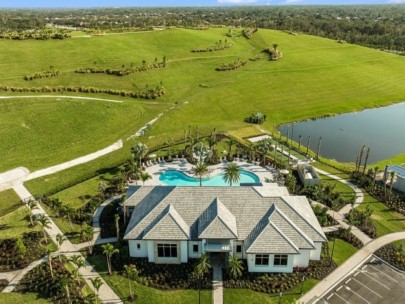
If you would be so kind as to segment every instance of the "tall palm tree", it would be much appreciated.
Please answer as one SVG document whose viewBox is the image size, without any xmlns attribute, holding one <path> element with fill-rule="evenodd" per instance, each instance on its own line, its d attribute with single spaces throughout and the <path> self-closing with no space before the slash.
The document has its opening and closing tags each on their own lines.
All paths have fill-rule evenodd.
<svg viewBox="0 0 405 304">
<path fill-rule="evenodd" d="M 239 166 L 234 163 L 230 163 L 225 167 L 224 171 L 223 178 L 225 182 L 230 184 L 231 187 L 234 182 L 238 182 L 240 179 L 240 170 Z"/>
<path fill-rule="evenodd" d="M 194 271 L 197 276 L 198 276 L 199 280 L 199 303 L 201 303 L 201 283 L 202 279 L 206 273 L 208 273 L 212 266 L 210 263 L 209 258 L 207 254 L 204 254 L 200 255 L 198 262 L 195 267 Z"/>
<path fill-rule="evenodd" d="M 80 231 L 81 239 L 88 242 L 88 247 L 89 255 L 92 255 L 93 249 L 93 244 L 94 228 L 86 223 L 83 223 Z"/>
<path fill-rule="evenodd" d="M 136 282 L 138 280 L 139 276 L 139 272 L 135 265 L 124 265 L 125 273 L 128 279 L 128 281 L 130 292 L 130 296 L 133 301 L 135 297 L 134 293 L 134 289 L 132 287 L 132 282 Z M 135 283 L 134 286 L 135 288 Z"/>
<path fill-rule="evenodd" d="M 44 214 L 40 214 L 36 219 L 35 221 L 39 223 L 41 226 L 43 232 L 45 243 L 47 243 L 47 237 L 46 230 L 44 229 L 50 228 L 50 223 L 51 223 L 48 217 L 47 218 Z"/>
<path fill-rule="evenodd" d="M 101 246 L 101 247 L 103 250 L 103 254 L 107 255 L 106 256 L 109 275 L 112 275 L 111 259 L 113 255 L 119 253 L 119 249 L 115 248 L 112 244 L 108 243 L 106 244 Z"/>
<path fill-rule="evenodd" d="M 131 152 L 134 158 L 139 160 L 139 167 L 141 167 L 141 162 L 143 157 L 146 156 L 146 155 L 148 151 L 148 147 L 144 144 L 140 142 L 136 143 L 131 149 Z"/>
<path fill-rule="evenodd" d="M 231 277 L 231 278 L 236 279 L 242 276 L 242 275 L 244 268 L 242 260 L 237 256 L 235 255 L 230 255 L 228 261 L 228 272 Z"/>
<path fill-rule="evenodd" d="M 127 197 L 125 193 L 121 196 L 122 207 L 123 209 L 124 225 L 126 224 L 127 213 L 126 206 L 126 201 Z"/>
<path fill-rule="evenodd" d="M 49 248 L 47 248 L 46 252 L 47 256 L 48 264 L 50 271 L 52 279 L 54 276 L 53 272 L 52 257 L 52 250 Z"/>
<path fill-rule="evenodd" d="M 26 203 L 26 205 L 29 210 L 29 214 L 31 225 L 32 226 L 34 226 L 35 225 L 33 217 L 33 210 L 38 209 L 38 202 L 32 199 L 29 199 Z"/>
<path fill-rule="evenodd" d="M 115 222 L 115 226 L 116 230 L 117 239 L 119 239 L 119 233 L 120 229 L 119 224 L 120 217 L 118 213 L 116 213 L 114 217 Z"/>
<path fill-rule="evenodd" d="M 126 174 L 130 179 L 134 179 L 136 184 L 140 174 L 141 170 L 140 166 L 138 166 L 138 164 L 133 160 L 131 159 L 127 161 L 125 165 L 125 170 Z"/>
<path fill-rule="evenodd" d="M 262 162 L 265 167 L 266 163 L 266 155 L 270 152 L 272 148 L 272 144 L 270 139 L 263 139 L 259 141 L 255 144 L 256 148 L 262 156 L 263 157 L 263 161 Z"/>
<path fill-rule="evenodd" d="M 56 236 L 56 241 L 58 250 L 58 254 L 59 260 L 62 264 L 61 253 L 61 248 L 62 244 L 66 241 L 66 237 L 63 235 L 59 233 Z"/>
<path fill-rule="evenodd" d="M 358 172 L 360 171 L 360 167 L 362 162 L 363 154 L 364 153 L 365 145 L 362 145 L 360 152 L 357 166 L 356 171 Z"/>
<path fill-rule="evenodd" d="M 368 147 L 366 154 L 365 160 L 363 168 L 363 176 L 365 173 L 366 169 L 369 156 L 370 151 L 370 147 Z"/>
<path fill-rule="evenodd" d="M 228 159 L 231 160 L 232 160 L 231 156 L 232 158 L 231 152 L 232 154 L 232 148 L 234 144 L 235 146 L 236 142 L 233 138 L 229 138 L 228 142 L 227 140 L 228 148 Z"/>
<path fill-rule="evenodd" d="M 152 178 L 152 176 L 147 172 L 142 172 L 140 176 L 141 181 L 142 179 L 143 186 L 144 186 L 146 181 Z"/>
<path fill-rule="evenodd" d="M 62 205 L 61 205 L 60 209 L 65 219 L 66 218 L 68 220 L 71 231 L 73 231 L 72 218 L 75 212 L 75 209 L 69 205 L 65 204 L 64 204 Z"/>
<path fill-rule="evenodd" d="M 199 177 L 200 182 L 200 186 L 202 186 L 202 180 L 203 176 L 207 174 L 209 172 L 207 164 L 204 162 L 198 162 L 192 169 L 194 176 Z"/>
<path fill-rule="evenodd" d="M 379 168 L 377 165 L 374 169 L 373 176 L 373 189 L 375 188 L 376 182 L 376 178 Z"/>
<path fill-rule="evenodd" d="M 85 267 L 85 263 L 84 259 L 81 256 L 77 255 L 73 255 L 69 260 L 76 268 L 74 272 L 74 275 L 77 282 L 80 282 L 80 277 L 79 272 L 80 268 Z"/>
<path fill-rule="evenodd" d="M 96 304 L 99 303 L 99 300 L 98 296 L 100 287 L 104 284 L 100 277 L 95 277 L 97 278 L 91 278 L 90 280 L 94 288 L 95 293 L 96 297 L 95 296 Z"/>
</svg>

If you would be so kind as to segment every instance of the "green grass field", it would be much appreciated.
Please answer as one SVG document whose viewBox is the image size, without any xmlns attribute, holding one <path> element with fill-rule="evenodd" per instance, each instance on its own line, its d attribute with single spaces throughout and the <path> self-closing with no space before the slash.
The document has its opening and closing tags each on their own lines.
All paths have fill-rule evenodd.
<svg viewBox="0 0 405 304">
<path fill-rule="evenodd" d="M 15 192 L 12 189 L 0 192 L 0 218 L 5 215 L 21 207 L 20 199 Z"/>
<path fill-rule="evenodd" d="M 10 213 L 1 217 L 0 218 L 0 239 L 4 239 L 11 238 L 21 237 L 23 233 L 33 231 L 37 231 L 41 229 L 38 225 L 34 227 L 30 228 L 29 225 L 29 212 L 27 208 L 23 206 Z"/>
<path fill-rule="evenodd" d="M 335 265 L 339 266 L 354 254 L 358 249 L 349 243 L 344 241 L 345 240 L 337 239 L 335 241 L 335 246 L 333 254 L 333 261 L 337 264 Z M 329 241 L 328 246 L 329 244 L 329 254 L 333 253 L 332 252 L 333 241 Z"/>
<path fill-rule="evenodd" d="M 22 164 L 33 170 L 59 163 L 100 149 L 123 137 L 131 134 L 160 111 L 177 103 L 177 107 L 164 115 L 152 129 L 148 143 L 152 145 L 183 137 L 183 132 L 189 125 L 198 126 L 203 134 L 215 127 L 221 132 L 246 127 L 242 119 L 259 110 L 269 116 L 263 127 L 269 130 L 276 124 L 382 105 L 405 99 L 404 57 L 326 39 L 305 35 L 293 36 L 282 32 L 267 30 L 259 30 L 250 41 L 237 34 L 231 38 L 225 36 L 227 29 L 213 29 L 206 31 L 173 29 L 162 31 L 54 41 L 3 41 L 0 56 L 2 67 L 0 71 L 0 84 L 25 87 L 30 86 L 82 85 L 108 88 L 134 90 L 163 82 L 167 95 L 157 101 L 125 100 L 122 104 L 80 101 L 12 100 L 1 100 L 0 117 L 2 128 L 0 151 L 4 156 L 0 170 L 5 170 Z M 111 68 L 140 64 L 143 59 L 151 63 L 156 56 L 159 60 L 166 55 L 170 64 L 167 68 L 118 77 L 99 74 L 75 74 L 73 69 L 93 66 Z M 249 62 L 245 67 L 234 71 L 220 73 L 215 71 L 215 67 L 238 58 L 245 59 L 253 58 L 272 43 L 277 43 L 284 56 L 279 62 L 270 62 L 262 54 L 263 60 Z M 235 46 L 223 51 L 208 53 L 190 53 L 191 49 L 211 45 L 220 39 L 228 38 Z M 62 72 L 62 76 L 26 82 L 22 76 L 49 69 L 51 65 Z"/>
<path fill-rule="evenodd" d="M 371 168 L 379 167 L 379 170 L 384 170 L 385 166 L 388 165 L 395 164 L 403 166 L 405 166 L 405 153 L 402 153 L 390 158 L 377 162 L 369 166 Z"/>
<path fill-rule="evenodd" d="M 18 304 L 22 304 L 33 303 L 40 304 L 51 303 L 51 302 L 45 299 L 40 298 L 39 299 L 37 294 L 29 293 L 22 294 L 16 293 L 11 293 L 3 294 L 5 293 L 0 293 L 0 304 L 11 304 L 9 303 Z"/>
</svg>

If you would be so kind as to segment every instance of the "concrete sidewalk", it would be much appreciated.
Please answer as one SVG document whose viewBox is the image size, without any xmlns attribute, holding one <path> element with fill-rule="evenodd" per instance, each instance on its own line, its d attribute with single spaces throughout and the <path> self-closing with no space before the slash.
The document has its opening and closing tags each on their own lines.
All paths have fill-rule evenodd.
<svg viewBox="0 0 405 304">
<path fill-rule="evenodd" d="M 322 297 L 328 290 L 337 284 L 347 276 L 352 271 L 373 254 L 378 249 L 395 241 L 405 239 L 405 232 L 396 232 L 398 233 L 393 233 L 382 236 L 370 242 L 352 256 L 345 262 L 316 285 L 308 292 L 297 301 L 300 303 L 316 303 L 318 299 Z"/>
</svg>

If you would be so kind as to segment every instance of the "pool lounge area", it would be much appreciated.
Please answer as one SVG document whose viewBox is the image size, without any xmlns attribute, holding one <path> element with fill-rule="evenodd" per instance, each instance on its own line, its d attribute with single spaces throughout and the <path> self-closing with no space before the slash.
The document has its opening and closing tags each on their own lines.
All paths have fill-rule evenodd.
<svg viewBox="0 0 405 304">
<path fill-rule="evenodd" d="M 146 170 L 152 177 L 152 179 L 146 181 L 145 185 L 151 186 L 156 185 L 168 185 L 191 186 L 199 186 L 199 178 L 194 178 L 192 171 L 193 165 L 184 160 L 178 160 L 171 162 L 159 163 L 146 168 Z M 241 179 L 239 183 L 233 184 L 233 186 L 239 185 L 241 183 L 253 184 L 263 183 L 267 181 L 273 182 L 273 174 L 267 169 L 255 164 L 239 161 L 236 162 L 236 164 L 240 167 L 241 173 Z M 223 171 L 227 164 L 226 162 L 207 167 L 210 171 L 206 178 L 203 178 L 202 186 L 230 186 L 223 181 L 222 175 Z"/>
</svg>

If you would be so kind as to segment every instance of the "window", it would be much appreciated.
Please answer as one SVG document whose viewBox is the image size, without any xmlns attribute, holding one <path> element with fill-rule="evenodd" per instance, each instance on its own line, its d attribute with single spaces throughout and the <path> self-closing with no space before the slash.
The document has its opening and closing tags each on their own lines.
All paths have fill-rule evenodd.
<svg viewBox="0 0 405 304">
<path fill-rule="evenodd" d="M 256 255 L 255 258 L 255 265 L 264 266 L 269 264 L 269 255 Z"/>
<path fill-rule="evenodd" d="M 288 255 L 275 255 L 274 258 L 274 265 L 277 266 L 286 266 L 288 263 Z"/>
<path fill-rule="evenodd" d="M 199 249 L 199 248 L 198 244 L 193 244 L 193 253 L 198 253 Z"/>
<path fill-rule="evenodd" d="M 242 245 L 236 245 L 236 253 L 242 253 Z"/>
<path fill-rule="evenodd" d="M 177 256 L 177 244 L 157 244 L 158 257 L 165 258 L 176 258 Z"/>
<path fill-rule="evenodd" d="M 137 250 L 140 250 L 141 248 L 141 244 L 137 243 Z"/>
</svg>

